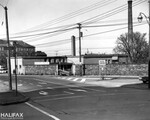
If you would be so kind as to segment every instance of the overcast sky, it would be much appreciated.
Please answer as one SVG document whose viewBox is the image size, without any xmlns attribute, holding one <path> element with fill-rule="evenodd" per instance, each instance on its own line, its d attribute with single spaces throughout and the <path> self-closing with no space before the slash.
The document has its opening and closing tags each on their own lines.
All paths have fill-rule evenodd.
<svg viewBox="0 0 150 120">
<path fill-rule="evenodd" d="M 0 0 L 0 4 L 8 7 L 10 39 L 19 40 L 23 40 L 23 41 L 35 46 L 39 50 L 46 52 L 49 56 L 52 55 L 71 55 L 71 41 L 70 39 L 72 35 L 78 36 L 77 23 L 81 23 L 82 27 L 81 31 L 83 32 L 82 45 L 82 54 L 88 51 L 94 53 L 112 53 L 112 49 L 115 47 L 117 38 L 122 34 L 127 32 L 127 19 L 128 15 L 127 6 L 127 0 Z M 142 24 L 138 23 L 137 18 L 139 13 L 142 12 L 148 15 L 148 0 L 133 0 L 133 22 L 135 22 L 134 31 L 138 31 L 142 33 L 148 33 L 148 24 L 141 25 L 146 21 L 144 20 Z M 5 37 L 5 16 L 3 8 L 1 6 L 0 11 L 0 37 L 3 38 Z M 78 53 L 78 37 L 76 43 L 77 55 Z"/>
</svg>

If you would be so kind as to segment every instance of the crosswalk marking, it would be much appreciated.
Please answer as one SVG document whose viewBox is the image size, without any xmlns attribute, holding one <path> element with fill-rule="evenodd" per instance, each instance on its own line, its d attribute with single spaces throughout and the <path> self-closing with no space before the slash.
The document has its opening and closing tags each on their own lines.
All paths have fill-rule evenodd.
<svg viewBox="0 0 150 120">
<path fill-rule="evenodd" d="M 78 79 L 79 78 L 75 78 L 74 80 L 73 78 L 73 81 L 77 81 Z"/>
</svg>

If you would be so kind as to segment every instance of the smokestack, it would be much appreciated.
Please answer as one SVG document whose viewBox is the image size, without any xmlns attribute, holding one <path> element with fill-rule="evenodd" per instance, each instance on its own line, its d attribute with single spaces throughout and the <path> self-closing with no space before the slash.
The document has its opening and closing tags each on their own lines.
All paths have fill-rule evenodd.
<svg viewBox="0 0 150 120">
<path fill-rule="evenodd" d="M 129 46 L 131 46 L 133 42 L 133 26 L 132 13 L 132 0 L 128 0 L 128 40 Z M 133 62 L 131 58 L 130 57 L 130 61 Z M 131 50 L 132 52 L 132 49 Z"/>
<path fill-rule="evenodd" d="M 72 52 L 72 56 L 76 56 L 76 47 L 75 38 L 76 40 L 75 36 L 72 36 L 71 38 L 71 42 Z"/>
<path fill-rule="evenodd" d="M 133 25 L 132 12 L 132 0 L 128 0 L 128 41 L 131 41 L 132 43 L 133 37 Z"/>
</svg>

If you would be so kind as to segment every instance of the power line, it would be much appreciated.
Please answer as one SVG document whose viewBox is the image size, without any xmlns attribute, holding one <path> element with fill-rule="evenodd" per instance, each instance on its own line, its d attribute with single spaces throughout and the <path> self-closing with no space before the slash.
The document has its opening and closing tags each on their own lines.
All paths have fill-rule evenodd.
<svg viewBox="0 0 150 120">
<path fill-rule="evenodd" d="M 127 4 L 123 4 L 125 5 L 120 6 L 106 12 L 93 17 L 85 20 L 80 23 L 84 24 L 91 24 L 106 18 L 110 17 L 123 11 L 127 9 Z M 133 6 L 135 6 L 147 1 L 148 0 L 142 0 L 144 1 L 141 0 L 139 1 L 137 1 L 133 3 Z"/>
<path fill-rule="evenodd" d="M 53 33 L 66 31 L 71 30 L 76 28 L 77 27 L 72 27 L 74 28 L 62 29 L 53 31 L 40 33 L 35 34 L 25 35 L 13 37 L 10 38 L 12 39 L 16 38 L 14 39 L 19 38 L 29 37 L 38 36 L 45 35 Z"/>
<path fill-rule="evenodd" d="M 42 47 L 43 46 L 43 47 L 46 47 L 48 45 L 48 46 L 62 45 L 62 44 L 65 44 L 71 41 L 70 39 L 58 40 L 58 41 L 54 41 L 54 42 L 41 43 L 41 44 L 37 44 L 36 46 L 41 46 Z M 119 30 L 126 29 L 127 27 L 121 27 L 122 28 L 112 29 L 112 30 L 104 31 L 104 32 L 93 33 L 93 34 L 86 35 L 82 37 L 90 37 L 91 36 L 99 35 L 99 34 L 105 34 L 105 33 L 114 32 L 114 31 L 119 31 Z M 144 23 L 134 25 L 135 28 L 136 26 L 141 26 L 141 25 L 147 24 L 146 22 Z M 62 41 L 62 44 L 61 44 Z M 83 39 L 84 40 L 84 39 Z M 46 45 L 46 46 L 45 45 Z"/>
<path fill-rule="evenodd" d="M 122 8 L 122 6 L 115 8 L 114 10 L 118 10 L 118 8 Z M 110 16 L 110 14 L 109 11 L 105 13 L 109 13 L 107 16 Z M 136 3 L 136 5 L 139 4 L 142 2 L 138 3 L 139 1 Z M 99 15 L 94 17 L 94 18 L 96 18 L 102 14 Z M 120 12 L 120 11 L 114 11 L 117 12 L 117 13 Z M 34 35 L 30 35 L 28 36 L 29 37 L 29 36 L 34 36 Z M 122 9 L 121 11 L 127 8 Z M 38 30 L 35 30 L 35 31 L 38 31 Z M 113 13 L 112 15 L 114 15 Z M 98 18 L 100 20 L 100 18 Z M 113 11 L 113 10 L 110 10 Z M 31 31 L 34 32 L 34 31 Z M 41 33 L 41 34 L 43 34 Z M 143 1 L 142 1 L 143 2 Z M 124 5 L 123 5 L 124 6 Z M 116 13 L 115 13 L 116 14 Z M 92 19 L 92 18 L 91 18 Z M 102 18 L 101 18 L 102 19 Z M 89 19 L 88 19 L 89 20 Z M 50 28 L 49 28 L 50 29 Z M 47 29 L 46 30 L 47 30 Z"/>
<path fill-rule="evenodd" d="M 28 34 L 26 35 L 37 32 L 42 32 L 51 30 L 56 29 L 56 30 L 59 29 L 57 30 L 61 29 L 75 26 L 77 24 L 70 24 L 68 25 L 59 26 L 55 27 L 48 28 L 42 29 L 44 28 L 41 29 L 28 31 L 21 32 L 12 34 L 12 36 L 15 35 L 24 34 Z"/>
<path fill-rule="evenodd" d="M 107 24 L 103 25 L 98 25 L 86 26 L 82 26 L 82 28 L 91 28 L 95 27 L 93 28 L 98 27 L 105 27 L 116 26 L 127 25 L 129 23 L 119 23 L 117 24 L 109 24 L 105 25 Z M 139 22 L 136 22 L 133 24 L 137 23 Z"/>
<path fill-rule="evenodd" d="M 90 12 L 96 9 L 98 9 L 111 3 L 117 1 L 115 0 L 110 0 L 112 1 L 108 0 L 105 0 L 101 1 L 86 7 L 78 10 L 74 12 L 67 14 L 61 17 L 47 22 L 37 26 L 29 29 L 29 30 L 33 29 L 33 30 L 37 29 L 35 30 L 39 29 L 44 28 L 51 25 L 57 24 L 61 22 L 65 21 L 80 15 L 83 14 L 88 13 L 86 12 Z"/>
</svg>

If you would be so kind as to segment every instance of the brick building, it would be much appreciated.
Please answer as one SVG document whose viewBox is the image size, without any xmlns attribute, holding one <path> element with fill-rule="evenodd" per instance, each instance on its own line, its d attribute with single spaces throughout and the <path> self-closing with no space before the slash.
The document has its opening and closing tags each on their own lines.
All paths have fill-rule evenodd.
<svg viewBox="0 0 150 120">
<path fill-rule="evenodd" d="M 17 57 L 18 56 L 34 56 L 35 54 L 35 47 L 26 43 L 22 41 L 11 40 L 10 43 L 10 47 L 14 47 L 15 46 L 16 48 Z M 5 40 L 0 40 L 0 54 L 7 54 L 7 41 Z M 11 55 L 12 57 L 14 52 L 12 49 L 11 51 Z M 14 44 L 15 42 L 15 45 Z"/>
</svg>

